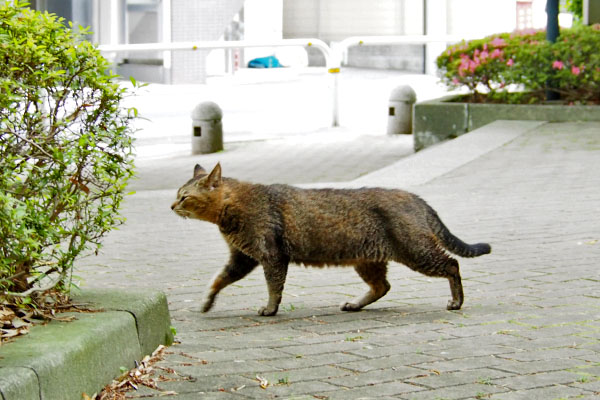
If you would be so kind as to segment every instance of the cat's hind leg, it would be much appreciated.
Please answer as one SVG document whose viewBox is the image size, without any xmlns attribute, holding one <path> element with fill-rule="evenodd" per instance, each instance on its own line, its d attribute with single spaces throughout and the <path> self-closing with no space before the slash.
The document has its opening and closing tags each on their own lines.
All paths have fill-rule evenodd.
<svg viewBox="0 0 600 400">
<path fill-rule="evenodd" d="M 375 262 L 365 261 L 355 265 L 355 270 L 359 275 L 370 287 L 369 291 L 353 302 L 345 302 L 341 304 L 340 309 L 343 311 L 357 311 L 383 297 L 389 290 L 391 286 L 386 278 L 387 270 L 387 264 L 384 262 Z"/>
<path fill-rule="evenodd" d="M 457 260 L 449 256 L 446 252 L 439 248 L 433 239 L 429 240 L 422 240 L 420 244 L 420 251 L 412 253 L 407 257 L 395 260 L 406 265 L 410 268 L 427 276 L 447 278 L 449 282 L 451 291 L 452 299 L 448 301 L 447 310 L 459 310 L 464 302 L 463 290 L 459 268 L 459 264 Z"/>
<path fill-rule="evenodd" d="M 224 288 L 232 283 L 241 279 L 249 273 L 258 265 L 258 261 L 233 248 L 232 248 L 229 262 L 223 269 L 214 279 L 210 286 L 204 303 L 201 310 L 203 313 L 209 311 L 212 307 L 218 293 Z"/>
</svg>

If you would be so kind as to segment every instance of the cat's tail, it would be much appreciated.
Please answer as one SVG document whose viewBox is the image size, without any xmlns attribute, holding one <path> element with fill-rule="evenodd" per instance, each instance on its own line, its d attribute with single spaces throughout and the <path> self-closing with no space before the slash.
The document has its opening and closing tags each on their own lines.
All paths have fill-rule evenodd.
<svg viewBox="0 0 600 400">
<path fill-rule="evenodd" d="M 487 254 L 491 252 L 491 246 L 487 243 L 467 244 L 451 233 L 447 227 L 443 223 L 435 211 L 431 209 L 432 212 L 431 217 L 428 222 L 436 237 L 437 237 L 444 248 L 453 253 L 462 257 L 476 257 Z"/>
</svg>

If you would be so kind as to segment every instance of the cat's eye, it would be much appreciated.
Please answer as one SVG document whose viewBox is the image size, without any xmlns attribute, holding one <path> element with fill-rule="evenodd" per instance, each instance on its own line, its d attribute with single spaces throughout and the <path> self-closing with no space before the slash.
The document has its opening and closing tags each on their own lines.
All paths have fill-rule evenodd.
<svg viewBox="0 0 600 400">
<path fill-rule="evenodd" d="M 180 202 L 182 202 L 189 196 L 185 196 L 185 195 L 181 197 Z"/>
</svg>

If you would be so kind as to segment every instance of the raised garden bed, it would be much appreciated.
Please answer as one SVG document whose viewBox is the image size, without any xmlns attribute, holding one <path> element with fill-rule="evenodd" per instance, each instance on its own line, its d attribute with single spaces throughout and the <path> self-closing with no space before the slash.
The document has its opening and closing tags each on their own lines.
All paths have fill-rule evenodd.
<svg viewBox="0 0 600 400">
<path fill-rule="evenodd" d="M 442 141 L 456 137 L 497 120 L 536 120 L 553 122 L 572 121 L 600 121 L 600 106 L 594 105 L 537 104 L 493 104 L 458 102 L 459 96 L 447 96 L 442 98 L 415 104 L 413 123 L 414 149 L 418 151 Z"/>
</svg>

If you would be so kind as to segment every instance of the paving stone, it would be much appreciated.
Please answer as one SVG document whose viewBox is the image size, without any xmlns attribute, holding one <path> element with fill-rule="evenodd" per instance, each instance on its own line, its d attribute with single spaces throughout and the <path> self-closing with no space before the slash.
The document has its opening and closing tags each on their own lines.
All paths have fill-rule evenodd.
<svg viewBox="0 0 600 400">
<path fill-rule="evenodd" d="M 261 361 L 262 364 L 268 365 L 279 370 L 284 370 L 298 368 L 316 367 L 326 365 L 342 365 L 348 362 L 360 362 L 363 358 L 359 356 L 342 352 L 337 353 L 313 354 L 308 356 L 299 354 L 292 355 L 288 358 Z"/>
<path fill-rule="evenodd" d="M 581 390 L 561 385 L 552 385 L 547 387 L 527 390 L 522 390 L 506 393 L 494 394 L 489 398 L 496 400 L 539 400 L 575 398 L 579 399 L 583 398 Z"/>
<path fill-rule="evenodd" d="M 507 389 L 495 386 L 483 384 L 468 384 L 464 385 L 451 386 L 433 390 L 425 390 L 410 394 L 411 395 L 402 397 L 412 400 L 429 400 L 433 399 L 440 400 L 463 399 L 484 399 L 492 394 L 507 391 Z"/>
<path fill-rule="evenodd" d="M 401 355 L 396 355 L 388 357 L 383 357 L 373 358 L 346 363 L 338 364 L 339 367 L 358 372 L 365 372 L 378 369 L 391 368 L 397 368 L 401 366 L 411 366 L 416 364 L 416 368 L 421 363 L 435 360 L 435 358 L 421 354 L 403 354 Z"/>
<path fill-rule="evenodd" d="M 576 382 L 580 379 L 580 375 L 572 372 L 564 371 L 555 371 L 551 372 L 546 372 L 528 375 L 514 376 L 506 378 L 491 380 L 495 384 L 515 390 L 519 390 L 543 387 L 550 386 L 556 384 L 570 384 Z"/>
<path fill-rule="evenodd" d="M 425 376 L 421 376 L 408 379 L 407 381 L 426 388 L 435 389 L 457 385 L 461 385 L 478 383 L 483 384 L 492 384 L 496 379 L 514 375 L 513 374 L 489 368 L 481 368 L 466 371 L 448 372 L 441 372 L 429 373 Z M 509 377 L 505 379 L 511 379 Z"/>
<path fill-rule="evenodd" d="M 381 383 L 348 389 L 338 389 L 334 392 L 324 392 L 317 394 L 320 396 L 327 396 L 325 397 L 332 400 L 339 399 L 371 399 L 389 396 L 396 398 L 400 396 L 404 397 L 403 394 L 411 393 L 423 389 L 419 387 L 401 382 L 388 382 L 386 383 Z"/>
<path fill-rule="evenodd" d="M 316 381 L 299 382 L 295 383 L 293 381 L 288 384 L 278 384 L 276 381 L 273 385 L 263 389 L 258 386 L 258 381 L 256 386 L 242 389 L 238 393 L 252 398 L 262 399 L 263 398 L 292 398 L 296 396 L 308 394 L 309 395 L 316 393 L 327 391 L 338 390 L 339 388 L 324 382 Z"/>
<path fill-rule="evenodd" d="M 399 366 L 383 369 L 371 370 L 359 373 L 355 373 L 341 377 L 328 379 L 325 381 L 336 385 L 350 388 L 354 387 L 367 385 L 371 386 L 386 382 L 390 382 L 396 380 L 401 380 L 405 381 L 408 378 L 423 374 L 423 371 L 412 367 Z"/>
</svg>

